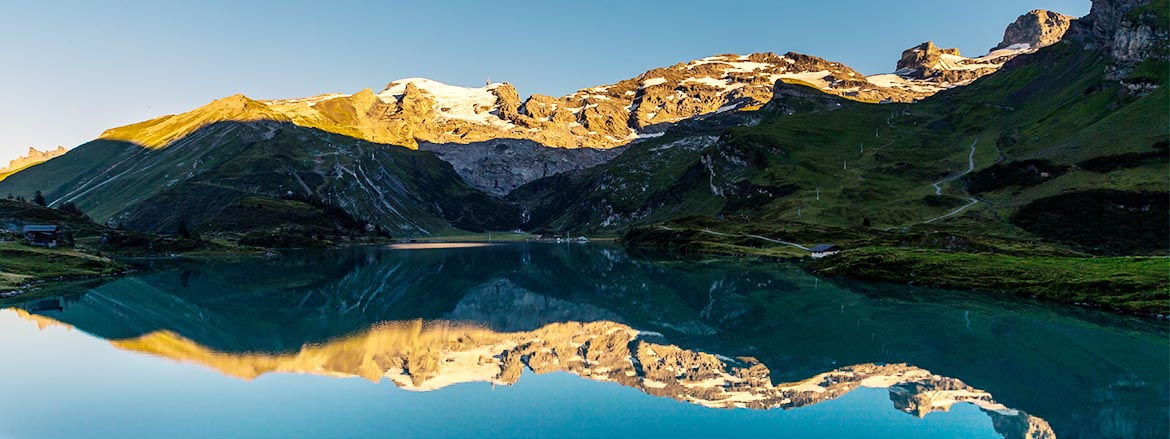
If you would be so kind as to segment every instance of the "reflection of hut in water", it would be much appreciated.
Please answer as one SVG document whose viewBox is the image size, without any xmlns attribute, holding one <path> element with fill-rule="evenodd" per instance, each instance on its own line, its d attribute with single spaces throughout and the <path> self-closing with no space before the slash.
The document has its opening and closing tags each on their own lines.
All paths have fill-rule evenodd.
<svg viewBox="0 0 1170 439">
<path fill-rule="evenodd" d="M 56 247 L 62 241 L 61 230 L 59 226 L 55 225 L 25 225 L 23 230 L 27 243 L 31 245 L 51 248 Z"/>
<path fill-rule="evenodd" d="M 32 313 L 54 311 L 64 311 L 65 298 L 48 298 L 29 303 L 22 306 L 26 311 Z"/>
<path fill-rule="evenodd" d="M 814 258 L 822 258 L 834 254 L 839 253 L 842 249 L 838 246 L 834 244 L 817 244 L 810 249 L 811 255 Z"/>
</svg>

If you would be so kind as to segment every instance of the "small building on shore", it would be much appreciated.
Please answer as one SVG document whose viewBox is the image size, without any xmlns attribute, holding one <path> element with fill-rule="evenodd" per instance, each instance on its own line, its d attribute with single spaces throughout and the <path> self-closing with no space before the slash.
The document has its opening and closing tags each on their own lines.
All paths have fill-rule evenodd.
<svg viewBox="0 0 1170 439">
<path fill-rule="evenodd" d="M 22 230 L 25 236 L 26 242 L 30 245 L 52 248 L 57 247 L 63 240 L 60 227 L 56 225 L 25 225 Z"/>
<path fill-rule="evenodd" d="M 811 254 L 812 258 L 818 259 L 834 254 L 838 253 L 843 249 L 835 244 L 817 244 L 810 249 Z"/>
</svg>

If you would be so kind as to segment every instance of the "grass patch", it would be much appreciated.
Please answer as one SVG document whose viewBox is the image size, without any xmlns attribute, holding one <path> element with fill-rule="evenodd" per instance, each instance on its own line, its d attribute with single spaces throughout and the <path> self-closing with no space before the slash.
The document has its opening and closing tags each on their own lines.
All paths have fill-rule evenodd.
<svg viewBox="0 0 1170 439">
<path fill-rule="evenodd" d="M 1170 312 L 1170 263 L 1165 257 L 1078 257 L 1026 256 L 984 253 L 972 253 L 876 246 L 854 249 L 811 263 L 809 268 L 818 273 L 861 279 L 960 289 L 1011 293 L 1067 303 L 1085 303 L 1133 313 L 1150 314 Z"/>
<path fill-rule="evenodd" d="M 34 247 L 10 242 L 0 243 L 0 291 L 12 291 L 30 283 L 59 279 L 93 277 L 117 274 L 127 270 L 126 265 L 108 258 L 85 253 L 71 249 L 53 249 Z"/>
</svg>

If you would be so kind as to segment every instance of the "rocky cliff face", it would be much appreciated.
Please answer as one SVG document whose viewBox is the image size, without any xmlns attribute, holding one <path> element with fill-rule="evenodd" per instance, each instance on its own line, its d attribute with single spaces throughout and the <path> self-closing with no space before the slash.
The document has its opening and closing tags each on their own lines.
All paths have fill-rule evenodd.
<svg viewBox="0 0 1170 439">
<path fill-rule="evenodd" d="M 1170 11 L 1165 10 L 1165 2 L 1146 0 L 1094 0 L 1090 13 L 1080 20 L 1081 24 L 1068 32 L 1078 41 L 1091 48 L 1099 47 L 1110 53 L 1116 62 L 1107 74 L 1111 79 L 1125 80 L 1138 64 L 1147 59 L 1165 60 L 1170 59 Z M 1157 84 L 1135 84 L 1138 91 L 1147 92 Z"/>
<path fill-rule="evenodd" d="M 994 51 L 1020 45 L 1027 45 L 1031 48 L 1040 48 L 1056 43 L 1061 39 L 1075 18 L 1055 12 L 1037 9 L 1022 15 L 1005 29 L 1003 41 L 990 50 Z"/>
<path fill-rule="evenodd" d="M 1106 68 L 1105 77 L 1110 80 L 1119 81 L 1132 95 L 1145 96 L 1165 84 L 1164 66 L 1161 70 L 1156 63 L 1170 60 L 1170 13 L 1164 0 L 1094 0 L 1089 14 L 1074 22 L 1067 33 L 1066 38 L 1089 49 L 1100 49 L 1112 56 L 1113 62 Z M 1138 68 L 1148 60 L 1153 60 L 1155 64 L 1147 64 L 1144 70 Z"/>
<path fill-rule="evenodd" d="M 4 174 L 22 169 L 33 165 L 38 164 L 58 156 L 65 154 L 69 150 L 59 145 L 56 149 L 40 151 L 32 147 L 30 147 L 25 155 L 11 160 L 6 167 L 0 167 L 0 174 Z"/>
<path fill-rule="evenodd" d="M 626 149 L 622 147 L 605 149 L 587 148 L 549 148 L 530 140 L 514 139 L 498 139 L 464 144 L 453 144 L 419 143 L 419 149 L 432 152 L 453 166 L 455 170 L 468 184 L 495 195 L 505 195 L 520 185 L 541 178 L 573 170 L 597 165 L 608 161 Z"/>
</svg>

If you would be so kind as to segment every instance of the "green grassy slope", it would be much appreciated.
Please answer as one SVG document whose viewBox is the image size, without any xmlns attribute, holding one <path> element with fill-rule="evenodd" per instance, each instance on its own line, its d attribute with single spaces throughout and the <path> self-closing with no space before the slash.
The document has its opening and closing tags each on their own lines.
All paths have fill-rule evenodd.
<svg viewBox="0 0 1170 439">
<path fill-rule="evenodd" d="M 594 168 L 537 181 L 519 189 L 511 197 L 528 208 L 531 228 L 593 232 L 615 231 L 689 215 L 713 216 L 728 223 L 797 222 L 833 227 L 900 228 L 926 223 L 957 227 L 970 233 L 988 233 L 1017 238 L 1043 237 L 1085 250 L 1109 253 L 1164 253 L 1168 239 L 1165 228 L 1136 240 L 1125 240 L 1136 226 L 1158 222 L 1166 214 L 1158 209 L 1170 183 L 1165 145 L 1168 129 L 1166 87 L 1145 96 L 1130 94 L 1120 83 L 1103 79 L 1108 55 L 1071 43 L 1061 43 L 1017 59 L 1000 72 L 916 104 L 872 105 L 844 101 L 840 106 L 790 114 L 782 112 L 765 113 L 761 124 L 706 133 L 719 139 L 699 148 L 669 148 L 670 133 L 658 142 L 636 145 L 612 162 Z M 1083 194 L 1102 189 L 1115 190 L 1136 202 L 1118 210 L 1115 198 L 1085 196 L 1050 218 L 1038 219 L 1027 216 L 1028 205 L 1068 194 Z M 1092 233 L 1123 244 L 1114 249 L 1076 240 Z M 1054 236 L 1060 220 L 1078 223 L 1079 233 Z M 1078 165 L 1093 160 L 1122 164 L 1083 168 Z M 1086 204 L 1110 214 L 1085 217 Z M 1033 162 L 1060 171 L 1046 173 L 1028 168 Z M 975 172 L 959 177 L 971 159 Z"/>
<path fill-rule="evenodd" d="M 1004 292 L 1062 302 L 1091 304 L 1127 312 L 1151 315 L 1170 312 L 1170 278 L 1167 274 L 1167 259 L 1163 257 L 1100 257 L 1096 258 L 1039 256 L 1025 253 L 1014 255 L 995 253 L 973 253 L 890 247 L 864 247 L 816 261 L 811 265 L 814 270 L 827 275 L 842 274 L 854 278 L 961 289 L 975 288 L 983 291 Z"/>
<path fill-rule="evenodd" d="M 49 249 L 8 242 L 0 242 L 0 292 L 15 290 L 26 284 L 55 279 L 82 278 L 116 274 L 126 270 L 127 266 L 108 258 L 72 249 L 60 248 Z"/>
<path fill-rule="evenodd" d="M 457 230 L 512 229 L 520 215 L 514 208 L 466 185 L 449 165 L 429 153 L 369 142 L 287 123 L 258 121 L 212 123 L 158 148 L 147 148 L 129 143 L 106 140 L 92 141 L 53 161 L 22 172 L 0 182 L 0 193 L 26 194 L 40 189 L 52 203 L 74 202 L 101 223 L 111 219 L 137 231 L 172 233 L 181 221 L 194 229 L 211 230 L 202 224 L 226 226 L 215 218 L 247 197 L 260 196 L 273 203 L 281 199 L 305 200 L 319 206 L 337 207 L 360 222 L 376 225 L 395 236 L 420 236 Z M 251 227 L 280 227 L 280 221 Z"/>
<path fill-rule="evenodd" d="M 627 243 L 690 252 L 798 258 L 809 254 L 780 240 L 806 246 L 829 241 L 846 247 L 843 253 L 811 263 L 811 268 L 824 274 L 894 282 L 1010 293 L 1152 315 L 1170 310 L 1170 287 L 1165 256 L 1170 245 L 1170 154 L 1167 136 L 1170 131 L 1170 93 L 1164 85 L 1147 94 L 1131 93 L 1121 82 L 1104 79 L 1109 57 L 1068 42 L 1013 61 L 1001 72 L 911 106 L 847 106 L 834 112 L 775 116 L 758 126 L 732 129 L 698 155 L 714 208 L 693 212 L 704 216 L 629 222 L 623 237 Z M 799 189 L 753 204 L 741 193 L 724 190 L 748 183 L 755 187 L 793 185 Z M 1137 75 L 1154 68 L 1157 78 L 1169 75 L 1164 64 L 1137 68 Z M 971 173 L 961 174 L 968 159 L 974 162 Z M 940 211 L 957 212 L 939 219 Z"/>
</svg>

